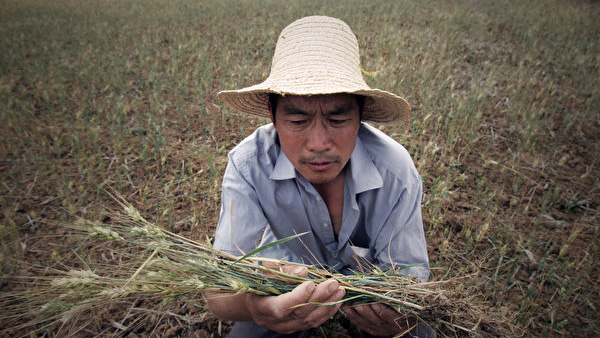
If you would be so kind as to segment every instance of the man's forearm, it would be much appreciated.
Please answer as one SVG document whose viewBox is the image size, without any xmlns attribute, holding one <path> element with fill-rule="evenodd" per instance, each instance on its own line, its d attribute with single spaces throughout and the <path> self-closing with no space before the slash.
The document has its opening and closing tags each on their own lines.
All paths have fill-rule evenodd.
<svg viewBox="0 0 600 338">
<path fill-rule="evenodd" d="M 221 320 L 228 321 L 248 321 L 252 319 L 246 306 L 246 300 L 247 294 L 239 294 L 217 293 L 206 292 L 205 297 L 207 301 L 207 305 L 214 316 Z"/>
</svg>

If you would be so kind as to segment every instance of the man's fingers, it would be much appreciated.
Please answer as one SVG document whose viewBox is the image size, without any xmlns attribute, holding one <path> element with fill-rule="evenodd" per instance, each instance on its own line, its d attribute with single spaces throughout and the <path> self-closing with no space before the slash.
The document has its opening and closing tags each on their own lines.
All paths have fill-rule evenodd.
<svg viewBox="0 0 600 338">
<path fill-rule="evenodd" d="M 382 320 L 386 322 L 392 322 L 400 318 L 400 314 L 391 308 L 382 304 L 378 303 L 370 305 L 371 309 L 376 316 Z"/>
<path fill-rule="evenodd" d="M 283 272 L 289 274 L 295 275 L 301 277 L 306 277 L 308 274 L 308 269 L 306 266 L 294 264 L 289 264 L 283 265 L 268 261 L 265 261 L 261 263 L 265 267 L 269 269 Z M 268 274 L 272 274 L 271 272 L 265 272 Z"/>
<path fill-rule="evenodd" d="M 323 302 L 330 298 L 339 288 L 339 283 L 335 280 L 331 279 L 324 282 L 317 286 L 312 295 L 310 296 L 309 301 L 314 302 Z"/>
<path fill-rule="evenodd" d="M 343 289 L 339 288 L 339 284 L 333 279 L 317 285 L 313 283 L 306 282 L 297 287 L 291 292 L 283 295 L 277 296 L 278 306 L 288 306 L 288 308 L 280 313 L 285 316 L 270 326 L 271 329 L 280 333 L 289 333 L 311 328 L 317 327 L 334 315 L 341 305 L 340 303 L 333 306 L 317 306 L 308 303 L 311 302 L 320 303 L 335 302 L 342 299 L 345 293 Z"/>
<path fill-rule="evenodd" d="M 290 292 L 277 296 L 261 297 L 263 296 L 249 296 L 251 312 L 254 320 L 258 325 L 266 327 L 280 333 L 289 333 L 316 327 L 324 322 L 334 315 L 340 307 L 342 303 L 333 305 L 314 305 L 309 303 L 323 303 L 336 302 L 342 299 L 345 294 L 344 290 L 340 288 L 338 282 L 334 280 L 329 280 L 317 285 L 309 281 L 302 283 Z"/>
<path fill-rule="evenodd" d="M 355 306 L 351 305 L 343 305 L 341 309 L 343 313 L 351 319 L 358 316 L 357 312 L 355 310 Z"/>
<path fill-rule="evenodd" d="M 343 305 L 342 310 L 351 321 L 355 324 L 360 327 L 365 325 L 368 324 L 372 324 L 371 322 L 367 321 L 363 314 L 365 305 L 350 305 L 348 306 L 344 306 Z"/>
<path fill-rule="evenodd" d="M 295 288 L 290 292 L 277 296 L 277 298 L 282 309 L 286 309 L 287 311 L 291 312 L 295 306 L 308 302 L 310 298 L 315 291 L 318 287 L 315 283 L 308 281 L 304 282 Z"/>
<path fill-rule="evenodd" d="M 360 329 L 372 335 L 379 335 L 402 334 L 408 332 L 416 323 L 416 319 L 403 316 L 391 308 L 379 303 L 374 304 L 367 304 L 352 306 L 344 306 L 342 310 L 350 320 L 354 324 Z"/>
<path fill-rule="evenodd" d="M 360 306 L 353 307 L 353 309 L 362 320 L 369 323 L 373 324 L 377 324 L 381 322 L 382 322 L 382 320 L 368 303 L 364 305 L 360 305 Z"/>
<path fill-rule="evenodd" d="M 300 316 L 304 315 L 304 322 L 309 326 L 314 327 L 321 324 L 331 317 L 338 311 L 342 304 L 341 303 L 333 305 L 320 305 L 308 306 L 304 309 L 298 309 L 300 310 L 298 314 Z M 343 299 L 345 292 L 335 280 L 328 280 L 317 287 L 310 298 L 309 302 L 318 303 L 333 303 Z"/>
<path fill-rule="evenodd" d="M 373 331 L 375 325 L 365 320 L 357 310 L 358 308 L 362 308 L 363 305 L 359 306 L 343 306 L 342 309 L 343 313 L 347 316 L 349 320 L 361 330 L 366 332 L 369 334 L 374 335 L 377 333 Z"/>
<path fill-rule="evenodd" d="M 298 265 L 284 265 L 280 269 L 285 273 L 290 274 L 301 277 L 306 277 L 308 274 L 308 268 L 304 266 Z"/>
<path fill-rule="evenodd" d="M 296 305 L 306 303 L 317 286 L 312 282 L 307 281 L 299 285 L 292 291 L 281 295 L 268 297 L 253 295 L 249 296 L 251 299 L 249 306 L 253 308 L 258 317 L 272 318 L 276 320 L 283 320 L 286 318 Z M 253 316 L 255 321 L 260 325 L 261 323 L 261 318 L 257 318 Z"/>
</svg>

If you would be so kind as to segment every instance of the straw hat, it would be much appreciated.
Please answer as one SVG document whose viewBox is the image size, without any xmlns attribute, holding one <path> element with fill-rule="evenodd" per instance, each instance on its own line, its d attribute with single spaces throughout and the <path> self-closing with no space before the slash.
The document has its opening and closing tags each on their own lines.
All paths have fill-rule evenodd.
<svg viewBox="0 0 600 338">
<path fill-rule="evenodd" d="M 390 92 L 370 88 L 363 79 L 360 62 L 358 42 L 350 27 L 341 20 L 324 16 L 310 16 L 295 21 L 282 30 L 276 45 L 269 77 L 262 83 L 238 90 L 226 90 L 218 93 L 217 97 L 236 109 L 246 113 L 263 117 L 269 117 L 268 103 L 268 93 L 284 95 L 310 95 L 348 93 L 366 96 L 363 111 L 363 120 L 381 123 L 388 123 L 410 119 L 410 106 L 404 99 Z"/>
</svg>

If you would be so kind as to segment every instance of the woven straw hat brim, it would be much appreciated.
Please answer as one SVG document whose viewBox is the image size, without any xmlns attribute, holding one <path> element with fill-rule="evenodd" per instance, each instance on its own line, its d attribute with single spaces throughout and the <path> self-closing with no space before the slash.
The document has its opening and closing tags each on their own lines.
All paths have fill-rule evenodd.
<svg viewBox="0 0 600 338">
<path fill-rule="evenodd" d="M 404 99 L 390 92 L 370 88 L 363 79 L 360 62 L 358 41 L 348 25 L 339 19 L 322 16 L 310 16 L 295 21 L 283 29 L 278 39 L 273 58 L 269 77 L 262 83 L 238 90 L 227 90 L 219 92 L 217 97 L 242 112 L 268 118 L 268 93 L 275 93 L 281 95 L 317 95 L 347 93 L 365 96 L 363 111 L 363 120 L 381 123 L 388 123 L 410 119 L 410 107 Z"/>
<path fill-rule="evenodd" d="M 410 107 L 407 101 L 400 97 L 392 93 L 377 89 L 362 89 L 352 91 L 320 93 L 308 92 L 285 92 L 264 88 L 260 84 L 254 86 L 238 90 L 229 90 L 218 92 L 217 97 L 235 109 L 245 113 L 261 117 L 269 118 L 268 101 L 269 93 L 275 93 L 283 96 L 288 95 L 316 95 L 345 93 L 365 96 L 365 100 L 363 110 L 363 120 L 366 121 L 380 123 L 384 124 L 397 122 L 408 121 L 411 119 Z"/>
</svg>

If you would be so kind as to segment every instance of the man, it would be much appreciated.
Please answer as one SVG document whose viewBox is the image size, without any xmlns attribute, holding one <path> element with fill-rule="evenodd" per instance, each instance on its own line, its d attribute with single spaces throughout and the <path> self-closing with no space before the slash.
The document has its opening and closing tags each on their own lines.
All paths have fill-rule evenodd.
<svg viewBox="0 0 600 338">
<path fill-rule="evenodd" d="M 308 232 L 298 240 L 292 240 L 261 252 L 264 256 L 332 268 L 344 273 L 359 270 L 357 263 L 361 258 L 383 268 L 403 268 L 403 272 L 426 281 L 429 275 L 427 253 L 420 210 L 422 183 L 409 154 L 401 145 L 363 121 L 386 123 L 409 119 L 411 109 L 405 100 L 391 93 L 369 87 L 362 78 L 357 39 L 345 23 L 337 19 L 312 15 L 293 22 L 281 32 L 276 46 L 270 75 L 264 82 L 247 88 L 220 92 L 218 97 L 242 112 L 270 118 L 273 123 L 259 128 L 230 152 L 222 188 L 222 207 L 213 247 L 237 255 L 249 252 L 258 246 L 300 233 Z M 406 332 L 412 319 L 403 318 L 395 311 L 381 304 L 316 306 L 305 303 L 337 302 L 344 297 L 344 291 L 334 279 L 320 284 L 305 282 L 289 293 L 277 296 L 207 294 L 207 302 L 214 315 L 224 320 L 237 321 L 229 337 L 295 337 L 307 329 L 319 326 L 341 309 L 364 334 L 391 335 Z M 307 275 L 306 267 L 290 265 L 282 268 L 290 273 Z"/>
</svg>

